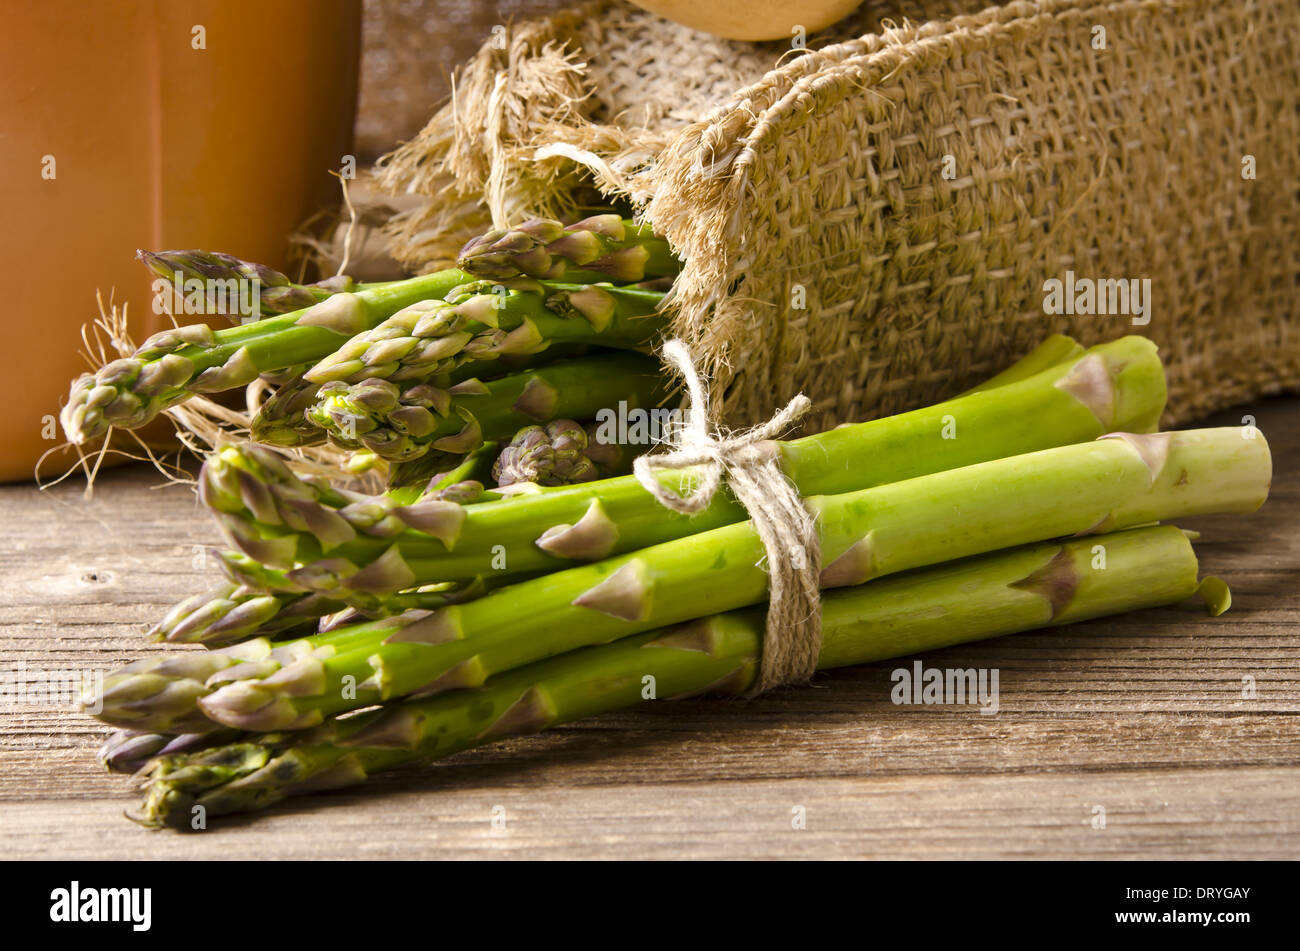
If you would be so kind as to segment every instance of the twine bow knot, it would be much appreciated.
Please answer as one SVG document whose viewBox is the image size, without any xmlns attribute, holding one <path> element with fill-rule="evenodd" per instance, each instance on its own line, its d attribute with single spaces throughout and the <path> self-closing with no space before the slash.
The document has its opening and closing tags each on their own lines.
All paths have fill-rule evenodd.
<svg viewBox="0 0 1300 951">
<path fill-rule="evenodd" d="M 695 514 L 707 507 L 725 479 L 733 495 L 745 509 L 764 546 L 769 578 L 769 606 L 760 670 L 751 694 L 756 694 L 782 683 L 804 681 L 814 673 L 820 648 L 820 548 L 814 520 L 778 464 L 778 454 L 770 443 L 810 410 L 811 402 L 800 393 L 768 421 L 738 433 L 723 434 L 711 425 L 707 391 L 685 344 L 676 338 L 663 345 L 662 358 L 683 378 L 691 401 L 685 419 L 665 436 L 668 452 L 637 457 L 633 470 L 641 485 L 664 506 L 681 514 Z M 676 471 L 698 467 L 700 476 L 684 496 L 667 487 L 656 476 L 661 471 Z"/>
</svg>

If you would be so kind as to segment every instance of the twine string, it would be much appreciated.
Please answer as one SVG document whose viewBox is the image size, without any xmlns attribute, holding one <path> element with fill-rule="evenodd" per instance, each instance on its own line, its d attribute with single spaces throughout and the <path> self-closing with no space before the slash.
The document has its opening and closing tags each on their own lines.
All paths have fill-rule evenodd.
<svg viewBox="0 0 1300 951">
<path fill-rule="evenodd" d="M 745 509 L 763 545 L 769 580 L 769 603 L 760 669 L 750 695 L 757 694 L 777 685 L 805 681 L 814 673 L 821 643 L 821 617 L 819 592 L 820 548 L 814 519 L 779 466 L 777 449 L 770 443 L 808 412 L 812 403 L 800 393 L 766 422 L 737 433 L 722 434 L 711 422 L 707 390 L 684 343 L 674 338 L 663 346 L 662 357 L 684 380 L 690 400 L 685 420 L 665 437 L 666 453 L 641 455 L 634 462 L 634 475 L 662 506 L 689 516 L 705 509 L 725 480 L 732 494 Z M 695 467 L 700 475 L 685 496 L 661 483 L 656 473 Z"/>
</svg>

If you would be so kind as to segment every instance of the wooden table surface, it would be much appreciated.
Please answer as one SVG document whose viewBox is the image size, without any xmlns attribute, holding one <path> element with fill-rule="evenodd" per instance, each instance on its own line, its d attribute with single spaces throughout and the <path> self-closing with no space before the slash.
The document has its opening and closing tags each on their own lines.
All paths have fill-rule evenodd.
<svg viewBox="0 0 1300 951">
<path fill-rule="evenodd" d="M 365 790 L 297 800 L 253 821 L 215 822 L 204 833 L 149 832 L 122 818 L 135 801 L 129 779 L 101 771 L 93 753 L 106 730 L 68 707 L 27 697 L 0 703 L 0 846 L 6 858 L 389 858 L 956 857 L 1296 858 L 1300 853 L 1300 618 L 1296 595 L 1300 556 L 1300 398 L 1244 406 L 1209 422 L 1227 426 L 1252 413 L 1275 451 L 1272 500 L 1255 516 L 1194 519 L 1203 571 L 1227 579 L 1235 595 L 1232 612 L 1215 620 L 1191 604 L 958 647 L 926 655 L 926 666 L 999 669 L 1000 712 L 986 717 L 974 707 L 894 706 L 889 672 L 911 658 L 821 674 L 812 687 L 782 690 L 755 701 L 701 701 L 654 704 L 460 755 L 417 773 L 377 781 Z M 139 633 L 173 601 L 203 588 L 213 576 L 195 557 L 219 536 L 186 487 L 161 488 L 153 470 L 138 466 L 106 473 L 87 502 L 74 479 L 40 494 L 30 486 L 0 487 L 5 542 L 0 550 L 0 670 L 13 682 L 60 670 L 108 669 L 153 650 Z"/>
</svg>

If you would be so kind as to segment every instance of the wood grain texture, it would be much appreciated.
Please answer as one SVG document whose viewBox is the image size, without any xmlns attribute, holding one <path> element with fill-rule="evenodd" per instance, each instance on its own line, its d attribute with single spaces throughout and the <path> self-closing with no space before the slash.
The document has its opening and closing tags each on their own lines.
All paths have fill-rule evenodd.
<svg viewBox="0 0 1300 951">
<path fill-rule="evenodd" d="M 1203 571 L 1227 579 L 1235 594 L 1232 612 L 1215 620 L 1192 604 L 952 648 L 924 656 L 926 666 L 997 668 L 1001 709 L 990 717 L 973 708 L 892 705 L 890 671 L 911 659 L 824 673 L 808 688 L 780 690 L 754 701 L 684 701 L 614 714 L 466 753 L 414 774 L 381 778 L 364 790 L 300 800 L 257 819 L 221 823 L 203 834 L 146 833 L 121 817 L 135 801 L 130 780 L 101 772 L 92 753 L 106 730 L 61 702 L 0 703 L 0 849 L 14 858 L 274 858 L 1069 857 L 1300 858 L 1300 549 L 1300 398 L 1268 401 L 1207 421 L 1226 426 L 1253 414 L 1275 451 L 1275 483 L 1269 504 L 1255 516 L 1194 519 Z M 156 472 L 140 467 L 106 473 L 89 501 L 72 481 L 42 493 L 26 485 L 0 487 L 5 542 L 0 551 L 0 670 L 34 682 L 43 671 L 109 669 L 153 649 L 139 633 L 174 600 L 205 588 L 215 574 L 202 552 L 219 537 L 186 488 L 160 488 Z M 802 807 L 807 828 L 792 828 L 795 808 Z M 504 808 L 505 828 L 493 827 L 494 808 Z M 1255 698 L 1242 696 L 1246 677 L 1255 679 Z"/>
</svg>

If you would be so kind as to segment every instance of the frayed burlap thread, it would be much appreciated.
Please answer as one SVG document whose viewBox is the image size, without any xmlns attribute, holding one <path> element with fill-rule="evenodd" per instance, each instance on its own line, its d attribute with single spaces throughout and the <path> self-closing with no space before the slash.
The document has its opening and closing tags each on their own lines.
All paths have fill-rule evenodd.
<svg viewBox="0 0 1300 951">
<path fill-rule="evenodd" d="M 474 60 L 465 76 L 485 92 L 476 113 L 463 100 L 431 121 L 426 151 L 414 146 L 389 167 L 392 185 L 425 195 L 430 203 L 397 245 L 414 262 L 437 243 L 452 244 L 450 218 L 461 205 L 440 203 L 439 194 L 480 207 L 489 174 L 464 164 L 474 146 L 483 166 L 503 163 L 492 214 L 508 217 L 561 208 L 576 181 L 631 200 L 686 262 L 668 303 L 674 330 L 700 362 L 720 421 L 749 425 L 796 392 L 817 404 L 803 423 L 809 430 L 896 413 L 951 396 L 996 371 L 1055 331 L 1090 345 L 1136 332 L 1158 343 L 1169 376 L 1166 426 L 1300 384 L 1300 189 L 1300 5 L 1292 0 L 1018 0 L 991 6 L 984 0 L 866 0 L 859 12 L 798 51 L 785 44 L 731 44 L 698 35 L 617 2 L 592 2 L 577 12 L 520 25 L 534 39 L 510 53 L 509 122 L 494 125 L 503 147 L 484 150 L 487 101 L 503 52 Z M 1070 274 L 1095 281 L 1150 280 L 1148 323 L 1121 314 L 1045 313 L 1045 283 Z M 564 103 L 531 94 L 543 74 L 572 83 Z M 430 177 L 455 186 L 440 194 Z"/>
<path fill-rule="evenodd" d="M 799 394 L 767 421 L 743 432 L 722 435 L 710 420 L 708 392 L 684 343 L 672 339 L 663 346 L 662 359 L 684 379 L 690 400 L 685 421 L 668 435 L 666 453 L 642 455 L 635 460 L 634 473 L 642 485 L 665 507 L 689 516 L 704 509 L 724 483 L 746 511 L 764 547 L 769 585 L 769 604 L 759 673 L 749 695 L 756 695 L 781 684 L 805 682 L 815 672 L 821 644 L 820 577 L 820 546 L 814 518 L 804 506 L 797 490 L 782 472 L 774 440 L 791 428 L 812 406 L 807 398 Z M 677 494 L 659 482 L 656 472 L 696 468 L 700 478 L 686 495 Z"/>
</svg>

